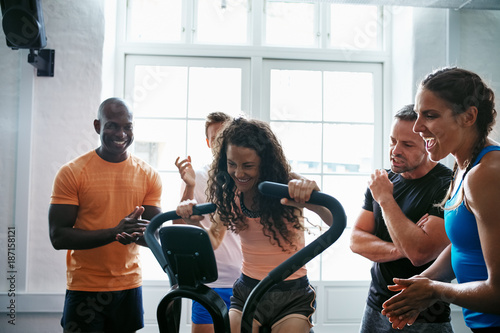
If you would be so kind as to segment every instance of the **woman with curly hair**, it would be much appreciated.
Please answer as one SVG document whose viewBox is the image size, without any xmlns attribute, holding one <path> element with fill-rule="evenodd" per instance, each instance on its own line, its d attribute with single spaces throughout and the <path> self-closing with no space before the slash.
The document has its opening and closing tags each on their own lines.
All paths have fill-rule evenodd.
<svg viewBox="0 0 500 333">
<path fill-rule="evenodd" d="M 331 213 L 323 207 L 307 203 L 313 190 L 320 190 L 315 182 L 299 177 L 292 173 L 279 142 L 267 123 L 257 120 L 238 118 L 228 125 L 219 137 L 217 151 L 209 174 L 208 193 L 209 202 L 216 203 L 217 209 L 212 218 L 212 226 L 207 230 L 211 239 L 213 247 L 217 248 L 227 230 L 238 233 L 240 237 L 243 256 L 242 275 L 234 284 L 229 313 L 232 333 L 240 332 L 242 310 L 246 300 L 254 287 L 273 269 L 305 246 L 304 233 L 305 229 L 302 208 L 307 208 L 315 212 L 328 224 L 332 223 Z M 253 328 L 255 332 L 263 325 L 271 327 L 273 332 L 309 332 L 312 325 L 312 315 L 315 310 L 315 291 L 308 283 L 306 267 L 301 267 L 298 271 L 271 289 L 260 302 L 255 313 Z M 257 186 L 261 181 L 270 181 L 289 185 L 289 198 L 276 199 L 264 196 L 259 192 Z M 198 225 L 197 221 L 202 217 L 192 216 L 192 207 L 196 202 L 187 200 L 181 203 L 177 209 L 177 214 L 184 218 L 187 223 Z"/>
<path fill-rule="evenodd" d="M 426 149 L 432 161 L 439 161 L 451 153 L 455 159 L 454 174 L 450 189 L 444 201 L 446 231 L 451 243 L 428 269 L 418 276 L 408 279 L 394 279 L 395 285 L 388 288 L 394 291 L 402 291 L 384 303 L 383 314 L 389 317 L 394 327 L 400 328 L 413 323 L 419 312 L 439 300 L 453 303 L 462 307 L 466 324 L 474 332 L 500 332 L 500 241 L 500 211 L 498 206 L 500 195 L 500 145 L 488 137 L 495 122 L 496 113 L 493 92 L 476 73 L 457 68 L 445 68 L 430 74 L 422 82 L 417 93 L 415 107 L 418 117 L 413 129 L 426 141 Z M 456 278 L 459 284 L 441 282 Z"/>
</svg>

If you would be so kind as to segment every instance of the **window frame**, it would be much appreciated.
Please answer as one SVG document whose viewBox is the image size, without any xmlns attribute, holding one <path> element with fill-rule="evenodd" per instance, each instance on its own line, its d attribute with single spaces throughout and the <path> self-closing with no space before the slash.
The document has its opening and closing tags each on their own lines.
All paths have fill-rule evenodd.
<svg viewBox="0 0 500 333">
<path fill-rule="evenodd" d="M 369 72 L 373 74 L 374 81 L 373 85 L 374 91 L 374 117 L 373 121 L 374 131 L 374 136 L 372 144 L 373 150 L 373 168 L 379 168 L 383 163 L 385 142 L 382 130 L 384 126 L 383 103 L 383 65 L 379 63 L 370 63 L 366 62 L 360 63 L 331 62 L 319 61 L 306 61 L 286 60 L 264 59 L 262 69 L 263 76 L 262 79 L 262 111 L 259 118 L 267 122 L 281 122 L 279 121 L 270 119 L 270 89 L 271 79 L 270 74 L 273 69 L 286 70 L 302 70 L 325 71 L 354 71 Z M 324 175 L 332 175 L 331 173 L 325 172 L 322 167 L 320 172 L 305 173 L 304 175 L 310 175 L 319 176 L 322 180 Z M 312 121 L 309 123 L 334 124 L 338 123 L 333 121 L 326 121 L 323 119 L 320 121 Z M 344 124 L 360 125 L 364 123 L 352 122 L 341 122 Z M 298 123 L 308 123 L 308 121 L 295 121 Z M 322 141 L 320 145 L 325 145 Z M 339 175 L 338 173 L 334 173 L 333 175 Z M 358 173 L 362 175 L 366 173 Z M 323 184 L 320 184 L 321 189 Z"/>
<path fill-rule="evenodd" d="M 127 73 L 134 73 L 134 68 L 138 65 L 161 66 L 201 67 L 224 68 L 238 68 L 242 70 L 242 78 L 241 95 L 242 97 L 240 109 L 245 112 L 250 109 L 250 86 L 251 82 L 250 78 L 251 64 L 249 60 L 244 58 L 224 57 L 209 57 L 177 56 L 145 55 L 125 54 L 124 89 L 124 97 L 129 102 L 133 102 L 135 75 L 126 76 Z M 188 115 L 183 119 L 190 119 Z"/>
<path fill-rule="evenodd" d="M 374 86 L 376 99 L 374 138 L 374 159 L 373 163 L 375 168 L 386 167 L 388 163 L 384 157 L 388 154 L 388 135 L 392 121 L 392 114 L 391 99 L 389 95 L 391 74 L 389 70 L 391 59 L 390 49 L 391 43 L 389 38 L 391 33 L 390 24 L 381 23 L 383 27 L 383 48 L 374 51 L 342 50 L 329 48 L 325 39 L 325 33 L 321 34 L 320 47 L 314 48 L 266 46 L 261 44 L 264 37 L 261 33 L 264 28 L 265 14 L 263 9 L 264 5 L 263 1 L 253 0 L 251 6 L 251 18 L 249 22 L 250 45 L 205 45 L 193 43 L 193 38 L 187 34 L 183 44 L 175 43 L 171 44 L 159 43 L 133 43 L 127 42 L 124 35 L 119 32 L 127 27 L 125 17 L 119 18 L 124 9 L 122 4 L 118 4 L 118 31 L 117 36 L 122 36 L 122 39 L 118 38 L 115 56 L 116 61 L 115 90 L 119 96 L 126 96 L 130 89 L 130 83 L 126 83 L 125 71 L 130 69 L 125 58 L 132 56 L 145 56 L 158 59 L 163 57 L 172 59 L 195 58 L 200 61 L 217 59 L 244 59 L 249 61 L 250 65 L 249 78 L 249 92 L 247 114 L 252 117 L 269 122 L 270 107 L 269 102 L 269 96 L 266 92 L 270 85 L 269 74 L 266 70 L 269 61 L 308 63 L 313 67 L 323 65 L 327 63 L 337 63 L 347 67 L 366 66 L 378 66 L 377 74 L 380 78 Z M 323 10 L 321 25 L 323 32 L 329 26 L 323 19 L 328 16 L 329 10 Z M 193 1 L 186 1 L 190 4 L 184 6 L 185 9 L 195 9 Z M 330 8 L 325 4 L 317 4 L 318 8 Z M 190 16 L 184 12 L 185 17 Z"/>
</svg>

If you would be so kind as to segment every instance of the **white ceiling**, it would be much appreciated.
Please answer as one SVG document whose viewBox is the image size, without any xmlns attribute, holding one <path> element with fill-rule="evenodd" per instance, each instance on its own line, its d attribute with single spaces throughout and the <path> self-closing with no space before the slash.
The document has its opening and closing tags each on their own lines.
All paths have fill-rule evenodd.
<svg viewBox="0 0 500 333">
<path fill-rule="evenodd" d="M 405 6 L 420 7 L 443 8 L 456 9 L 454 10 L 475 9 L 500 10 L 500 0 L 285 0 L 289 2 L 312 2 L 327 3 L 350 4 L 380 5 Z M 282 0 L 274 0 L 276 1 L 284 1 Z M 272 0 L 266 0 L 269 1 L 274 1 Z"/>
</svg>

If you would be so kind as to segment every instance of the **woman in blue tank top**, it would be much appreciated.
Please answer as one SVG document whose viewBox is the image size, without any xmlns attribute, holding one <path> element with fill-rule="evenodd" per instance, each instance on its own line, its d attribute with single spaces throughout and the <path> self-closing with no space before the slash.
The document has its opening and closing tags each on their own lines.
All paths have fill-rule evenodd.
<svg viewBox="0 0 500 333">
<path fill-rule="evenodd" d="M 474 332 L 500 332 L 500 145 L 488 137 L 495 122 L 496 113 L 493 92 L 476 73 L 457 68 L 445 68 L 430 74 L 422 81 L 416 96 L 415 109 L 419 116 L 413 129 L 426 141 L 426 149 L 431 159 L 437 162 L 451 153 L 455 158 L 454 177 L 447 195 L 443 202 L 445 210 L 445 227 L 451 243 L 428 269 L 418 276 L 407 279 L 394 279 L 395 285 L 388 288 L 392 291 L 402 291 L 385 303 L 383 313 L 391 320 L 394 328 L 401 328 L 414 322 L 420 311 L 439 301 L 446 301 L 462 307 L 466 324 Z M 458 283 L 439 282 L 456 278 Z"/>
</svg>

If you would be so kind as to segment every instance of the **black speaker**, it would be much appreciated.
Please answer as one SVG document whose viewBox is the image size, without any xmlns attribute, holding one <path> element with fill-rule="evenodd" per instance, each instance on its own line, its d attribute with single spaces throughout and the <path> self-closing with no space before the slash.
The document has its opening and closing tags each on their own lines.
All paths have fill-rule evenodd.
<svg viewBox="0 0 500 333">
<path fill-rule="evenodd" d="M 41 0 L 0 0 L 0 4 L 2 13 L 2 25 L 6 38 L 7 46 L 13 49 L 31 49 L 38 50 L 46 47 L 46 39 Z"/>
</svg>

